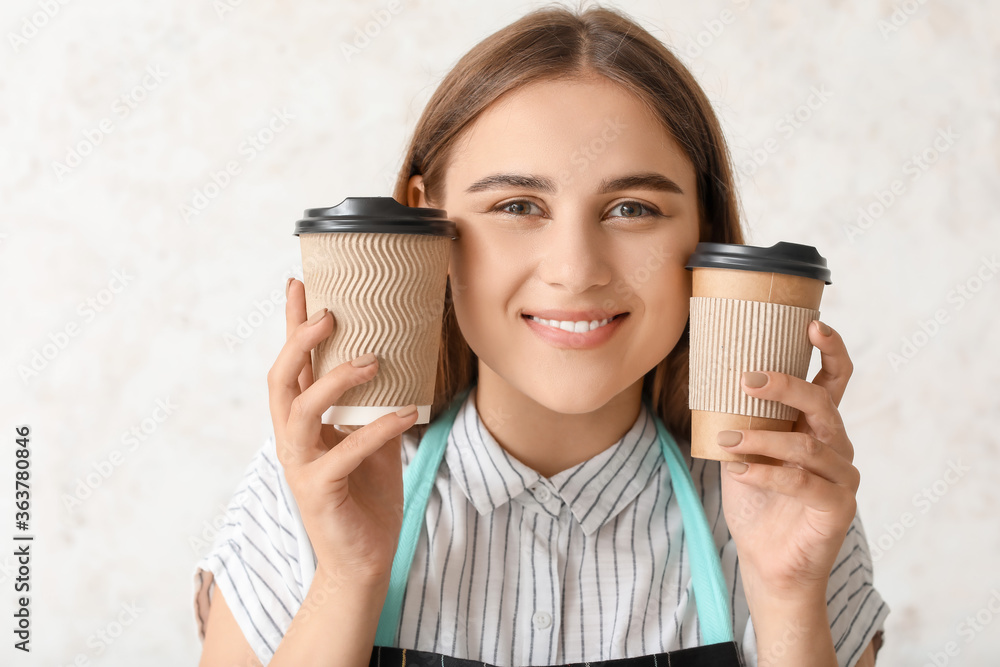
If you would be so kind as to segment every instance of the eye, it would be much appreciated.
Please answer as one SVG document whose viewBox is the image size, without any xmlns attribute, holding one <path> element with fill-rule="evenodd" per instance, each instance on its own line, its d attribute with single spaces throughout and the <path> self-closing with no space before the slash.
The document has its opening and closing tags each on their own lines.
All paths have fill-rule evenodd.
<svg viewBox="0 0 1000 667">
<path fill-rule="evenodd" d="M 650 217 L 656 217 L 660 214 L 652 207 L 637 201 L 626 201 L 618 203 L 611 209 L 611 213 L 618 211 L 623 213 L 615 217 L 635 218 Z M 640 209 L 647 211 L 650 215 L 643 215 L 639 214 Z"/>
<path fill-rule="evenodd" d="M 533 202 L 526 200 L 514 200 L 509 202 L 501 203 L 490 210 L 492 211 L 505 213 L 517 217 L 523 217 L 530 214 L 525 212 L 533 206 L 537 207 Z"/>
</svg>

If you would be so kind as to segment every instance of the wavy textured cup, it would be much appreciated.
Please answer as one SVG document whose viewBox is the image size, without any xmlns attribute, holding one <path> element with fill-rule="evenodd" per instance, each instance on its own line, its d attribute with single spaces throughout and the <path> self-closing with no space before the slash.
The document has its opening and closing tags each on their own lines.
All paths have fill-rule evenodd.
<svg viewBox="0 0 1000 667">
<path fill-rule="evenodd" d="M 819 317 L 819 305 L 829 273 L 825 268 L 825 261 L 812 247 L 780 242 L 771 248 L 723 244 L 704 244 L 725 255 L 727 245 L 738 250 L 736 268 L 722 268 L 728 260 L 702 262 L 719 266 L 688 266 L 693 272 L 690 331 L 689 380 L 689 405 L 691 409 L 691 452 L 693 457 L 713 460 L 776 463 L 781 461 L 765 456 L 736 454 L 717 444 L 718 433 L 723 430 L 757 429 L 779 431 L 791 431 L 798 416 L 797 410 L 779 402 L 752 397 L 742 390 L 741 379 L 745 371 L 779 371 L 805 380 L 812 350 L 807 331 L 810 322 Z M 813 263 L 812 267 L 797 266 L 781 251 Z M 775 270 L 754 270 L 754 266 L 764 269 L 794 270 L 815 276 L 793 275 Z M 777 249 L 778 262 L 767 254 Z"/>
<path fill-rule="evenodd" d="M 353 227 L 344 223 L 343 215 L 337 222 L 346 230 L 363 227 L 387 230 L 374 232 L 343 231 L 299 233 L 308 317 L 325 307 L 335 316 L 335 331 L 312 351 L 313 374 L 316 380 L 337 366 L 368 352 L 376 353 L 380 371 L 368 382 L 348 389 L 323 415 L 322 423 L 342 425 L 363 425 L 412 403 L 418 406 L 417 424 L 428 424 L 434 396 L 451 241 L 448 235 L 400 232 L 399 217 L 409 209 L 388 198 L 349 198 L 344 201 L 356 208 L 373 202 L 397 214 L 394 227 L 366 218 Z M 352 221 L 362 219 L 355 209 Z"/>
</svg>

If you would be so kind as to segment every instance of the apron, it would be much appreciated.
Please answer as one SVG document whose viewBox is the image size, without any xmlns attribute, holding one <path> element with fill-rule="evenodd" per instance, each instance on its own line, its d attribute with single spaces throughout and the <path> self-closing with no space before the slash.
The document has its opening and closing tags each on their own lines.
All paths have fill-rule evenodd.
<svg viewBox="0 0 1000 667">
<path fill-rule="evenodd" d="M 680 505 L 685 538 L 689 548 L 693 584 L 701 632 L 705 645 L 638 657 L 590 662 L 586 665 L 614 667 L 744 667 L 734 639 L 727 601 L 727 591 L 718 554 L 703 509 L 687 467 L 675 441 L 651 406 L 647 404 L 656 424 L 662 452 L 668 465 L 672 484 Z M 445 412 L 429 426 L 403 476 L 404 496 L 404 514 L 400 536 L 391 571 L 389 590 L 380 617 L 369 667 L 496 667 L 483 662 L 453 657 L 431 652 L 392 647 L 399 626 L 401 610 L 408 577 L 420 531 L 424 521 L 427 504 L 455 417 L 471 390 L 471 386 L 458 394 Z"/>
</svg>

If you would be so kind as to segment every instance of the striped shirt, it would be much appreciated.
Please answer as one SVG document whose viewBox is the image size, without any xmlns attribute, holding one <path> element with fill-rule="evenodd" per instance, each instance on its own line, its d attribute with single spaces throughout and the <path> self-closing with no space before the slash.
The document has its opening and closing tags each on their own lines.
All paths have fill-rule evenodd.
<svg viewBox="0 0 1000 667">
<path fill-rule="evenodd" d="M 700 645 L 701 637 L 680 510 L 650 412 L 642 405 L 636 422 L 616 444 L 584 462 L 546 478 L 508 454 L 488 432 L 476 408 L 474 387 L 456 416 L 431 495 L 407 583 L 395 645 L 500 665 L 549 665 L 632 657 Z M 218 584 L 255 654 L 266 666 L 307 592 L 315 569 L 315 556 L 276 456 L 273 435 L 252 460 L 227 510 L 226 519 L 210 550 L 194 567 L 195 605 L 199 634 L 202 638 L 212 585 Z M 831 573 L 827 594 L 828 613 L 839 666 L 854 665 L 890 611 L 873 585 L 871 560 L 861 518 L 855 517 Z M 719 462 L 690 458 L 687 443 L 679 441 L 718 548 L 728 590 L 734 634 L 748 665 L 757 665 L 755 636 L 742 586 L 738 555 L 722 510 Z M 405 433 L 401 448 L 404 468 L 413 457 L 419 442 Z"/>
</svg>

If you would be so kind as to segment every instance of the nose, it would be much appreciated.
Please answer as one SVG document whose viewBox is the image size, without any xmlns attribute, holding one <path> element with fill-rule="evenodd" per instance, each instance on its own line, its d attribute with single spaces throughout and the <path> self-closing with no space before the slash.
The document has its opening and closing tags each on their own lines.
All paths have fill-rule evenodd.
<svg viewBox="0 0 1000 667">
<path fill-rule="evenodd" d="M 608 240 L 604 231 L 598 223 L 580 215 L 565 215 L 552 221 L 542 243 L 542 255 L 538 270 L 540 279 L 550 285 L 561 287 L 574 294 L 584 292 L 592 287 L 608 285 L 611 281 L 613 273 L 610 261 Z"/>
</svg>

